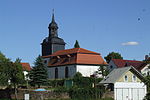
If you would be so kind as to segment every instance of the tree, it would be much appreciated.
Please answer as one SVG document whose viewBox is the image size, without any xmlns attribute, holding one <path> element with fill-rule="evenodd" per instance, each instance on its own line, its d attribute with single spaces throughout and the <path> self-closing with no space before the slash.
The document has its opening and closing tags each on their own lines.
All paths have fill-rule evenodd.
<svg viewBox="0 0 150 100">
<path fill-rule="evenodd" d="M 123 59 L 123 56 L 122 58 L 121 54 L 114 52 L 109 53 L 106 57 L 104 57 L 107 63 L 109 63 L 111 59 Z"/>
<path fill-rule="evenodd" d="M 6 58 L 5 55 L 0 52 L 0 85 L 5 86 L 9 85 L 8 84 L 8 80 L 9 80 L 11 75 L 9 74 L 11 73 L 10 70 L 11 72 L 10 65 L 11 67 L 11 63 L 10 59 Z"/>
<path fill-rule="evenodd" d="M 107 76 L 109 73 L 109 72 L 106 65 L 101 65 L 98 70 L 97 73 L 98 74 L 102 75 L 103 78 Z"/>
<path fill-rule="evenodd" d="M 147 93 L 144 100 L 150 100 L 150 75 L 146 76 L 144 79 L 144 83 L 146 84 L 147 88 Z"/>
<path fill-rule="evenodd" d="M 76 40 L 75 45 L 74 43 L 74 48 L 80 48 L 79 42 Z"/>
<path fill-rule="evenodd" d="M 10 76 L 10 81 L 13 86 L 15 91 L 15 96 L 17 100 L 17 91 L 18 85 L 24 83 L 25 82 L 24 77 L 24 76 L 21 63 L 21 59 L 17 58 L 15 62 L 13 63 L 12 61 L 11 66 L 10 70 L 11 69 L 10 73 L 11 71 Z"/>
<path fill-rule="evenodd" d="M 35 61 L 33 69 L 31 71 L 29 77 L 30 75 L 30 84 L 34 86 L 36 86 L 36 84 L 39 88 L 41 85 L 47 85 L 48 78 L 47 69 L 43 62 L 42 58 L 40 57 L 42 56 L 38 56 L 36 59 L 36 61 Z"/>
</svg>

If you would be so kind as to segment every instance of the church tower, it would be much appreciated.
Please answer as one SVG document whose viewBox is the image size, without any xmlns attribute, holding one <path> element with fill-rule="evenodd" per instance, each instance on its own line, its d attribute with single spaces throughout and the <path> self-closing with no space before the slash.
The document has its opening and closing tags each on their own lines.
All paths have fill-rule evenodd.
<svg viewBox="0 0 150 100">
<path fill-rule="evenodd" d="M 58 26 L 56 22 L 55 21 L 54 14 L 53 12 L 52 19 L 52 20 L 48 27 L 49 31 L 49 36 L 45 38 L 41 44 L 42 46 L 42 56 L 45 56 L 50 55 L 55 52 L 59 50 L 64 50 L 65 48 L 65 44 L 64 40 L 58 37 Z"/>
</svg>

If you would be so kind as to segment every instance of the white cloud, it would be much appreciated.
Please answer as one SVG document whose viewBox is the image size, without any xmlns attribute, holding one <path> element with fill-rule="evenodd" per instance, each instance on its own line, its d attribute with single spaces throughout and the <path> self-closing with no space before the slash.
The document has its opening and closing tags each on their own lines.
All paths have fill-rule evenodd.
<svg viewBox="0 0 150 100">
<path fill-rule="evenodd" d="M 130 42 L 122 43 L 122 45 L 125 45 L 123 46 L 128 45 L 138 45 L 140 43 L 136 42 L 132 42 L 134 41 Z"/>
</svg>

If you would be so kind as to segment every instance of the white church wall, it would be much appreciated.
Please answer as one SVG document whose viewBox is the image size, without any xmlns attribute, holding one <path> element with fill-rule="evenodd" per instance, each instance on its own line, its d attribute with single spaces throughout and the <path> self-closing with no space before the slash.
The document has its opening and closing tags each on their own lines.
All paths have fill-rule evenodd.
<svg viewBox="0 0 150 100">
<path fill-rule="evenodd" d="M 91 77 L 89 76 L 93 74 L 97 71 L 98 71 L 99 66 L 91 65 L 77 65 L 77 72 L 79 72 L 85 77 Z"/>
</svg>

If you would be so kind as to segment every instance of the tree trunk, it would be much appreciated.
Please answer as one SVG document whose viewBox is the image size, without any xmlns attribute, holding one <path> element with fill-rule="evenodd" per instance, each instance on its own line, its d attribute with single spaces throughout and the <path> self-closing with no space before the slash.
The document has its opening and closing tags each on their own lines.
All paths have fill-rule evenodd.
<svg viewBox="0 0 150 100">
<path fill-rule="evenodd" d="M 15 94 L 15 99 L 18 100 L 17 92 L 17 88 L 16 84 L 14 84 Z"/>
</svg>

